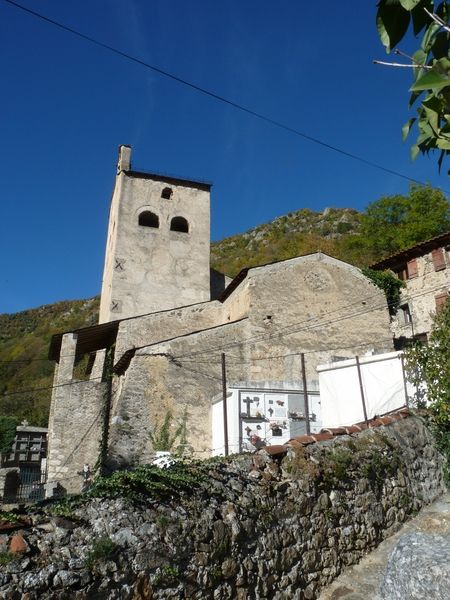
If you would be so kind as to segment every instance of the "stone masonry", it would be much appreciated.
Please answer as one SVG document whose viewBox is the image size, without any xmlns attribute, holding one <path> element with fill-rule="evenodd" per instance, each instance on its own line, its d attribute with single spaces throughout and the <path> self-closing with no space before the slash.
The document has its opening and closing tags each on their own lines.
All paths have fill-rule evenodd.
<svg viewBox="0 0 450 600">
<path fill-rule="evenodd" d="M 0 576 L 0 598 L 33 600 L 102 598 L 114 600 L 313 600 L 346 566 L 354 564 L 391 534 L 420 509 L 443 492 L 442 459 L 434 447 L 431 436 L 421 419 L 400 413 L 390 420 L 390 424 L 351 434 L 355 429 L 327 432 L 321 442 L 306 441 L 249 455 L 183 467 L 186 473 L 197 473 L 197 480 L 187 488 L 176 488 L 168 495 L 158 490 L 157 479 L 152 494 L 133 501 L 126 498 L 99 498 L 96 491 L 59 509 L 48 505 L 31 512 L 32 525 L 24 519 L 13 534 L 0 536 L 0 542 L 13 553 L 10 561 L 2 566 Z"/>
</svg>

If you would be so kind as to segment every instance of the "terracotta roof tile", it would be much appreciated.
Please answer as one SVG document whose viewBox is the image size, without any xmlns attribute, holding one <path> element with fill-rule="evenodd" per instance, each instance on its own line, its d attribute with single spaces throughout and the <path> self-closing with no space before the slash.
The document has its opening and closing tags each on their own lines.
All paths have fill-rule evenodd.
<svg viewBox="0 0 450 600">
<path fill-rule="evenodd" d="M 371 419 L 368 423 L 364 422 L 345 427 L 331 428 L 324 428 L 317 434 L 297 436 L 291 439 L 283 445 L 266 446 L 263 450 L 271 456 L 280 456 L 286 453 L 289 446 L 294 447 L 304 446 L 323 441 L 330 440 L 341 435 L 349 435 L 363 431 L 372 428 L 388 425 L 402 419 L 407 418 L 411 414 L 408 408 L 403 408 L 395 412 Z"/>
<path fill-rule="evenodd" d="M 320 432 L 322 433 L 314 434 L 312 436 L 316 442 L 324 441 L 332 439 L 336 436 L 334 435 L 340 435 L 338 434 L 334 434 L 331 432 Z M 345 432 L 346 431 L 342 432 L 345 433 Z"/>
<path fill-rule="evenodd" d="M 292 442 L 296 442 L 300 444 L 305 445 L 311 444 L 316 442 L 316 439 L 311 435 L 303 435 L 301 436 L 297 436 L 287 442 L 288 445 L 292 443 Z"/>
<path fill-rule="evenodd" d="M 287 452 L 287 446 L 285 445 L 273 445 L 271 446 L 267 446 L 262 449 L 266 452 L 271 455 L 284 454 Z"/>
<path fill-rule="evenodd" d="M 338 428 L 325 428 L 321 430 L 320 434 L 327 432 L 331 433 L 333 435 L 342 435 L 347 433 L 346 428 L 344 427 L 340 427 Z"/>
<path fill-rule="evenodd" d="M 347 434 L 351 434 L 360 432 L 361 430 L 360 426 L 358 425 L 353 425 L 345 428 Z"/>
</svg>

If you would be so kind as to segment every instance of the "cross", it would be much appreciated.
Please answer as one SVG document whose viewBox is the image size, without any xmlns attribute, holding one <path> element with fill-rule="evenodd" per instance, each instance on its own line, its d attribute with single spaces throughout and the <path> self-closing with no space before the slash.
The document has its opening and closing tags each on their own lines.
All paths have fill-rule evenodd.
<svg viewBox="0 0 450 600">
<path fill-rule="evenodd" d="M 124 270 L 123 259 L 121 259 L 115 258 L 115 270 L 123 271 Z"/>
<path fill-rule="evenodd" d="M 250 404 L 254 403 L 253 402 L 253 400 L 249 397 L 248 396 L 242 401 L 247 405 L 246 407 L 247 417 L 249 417 L 251 416 L 250 409 Z"/>
</svg>

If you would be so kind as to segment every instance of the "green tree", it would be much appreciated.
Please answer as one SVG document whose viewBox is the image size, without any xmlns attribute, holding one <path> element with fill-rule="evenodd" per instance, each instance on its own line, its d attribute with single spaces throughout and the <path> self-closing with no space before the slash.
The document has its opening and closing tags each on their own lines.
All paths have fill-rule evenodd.
<svg viewBox="0 0 450 600">
<path fill-rule="evenodd" d="M 399 195 L 383 197 L 369 205 L 361 220 L 361 234 L 366 242 L 369 251 L 372 255 L 381 256 L 390 254 L 414 245 L 419 242 L 444 232 L 450 229 L 450 203 L 442 192 L 429 186 L 412 185 L 408 196 Z"/>
<path fill-rule="evenodd" d="M 417 124 L 418 136 L 410 151 L 414 159 L 419 152 L 426 154 L 430 151 L 439 151 L 438 166 L 441 167 L 444 157 L 450 153 L 450 49 L 449 26 L 450 12 L 446 1 L 422 0 L 378 0 L 377 27 L 380 38 L 388 53 L 394 50 L 411 29 L 415 36 L 421 35 L 420 45 L 411 57 L 407 56 L 411 68 L 413 79 L 411 87 L 410 108 L 420 99 L 417 109 L 417 117 L 411 117 L 402 129 L 405 140 L 413 124 Z M 396 53 L 406 56 L 397 48 Z"/>
<path fill-rule="evenodd" d="M 1 454 L 9 452 L 11 448 L 15 438 L 16 432 L 16 428 L 20 421 L 16 417 L 10 416 L 0 416 L 0 452 Z"/>
<path fill-rule="evenodd" d="M 405 362 L 409 380 L 414 384 L 416 392 L 415 397 L 416 402 L 419 406 L 423 405 L 423 400 L 426 394 L 428 405 L 428 413 L 430 417 L 431 425 L 435 433 L 438 445 L 448 458 L 447 471 L 448 483 L 450 483 L 450 473 L 449 469 L 450 461 L 450 301 L 448 300 L 444 308 L 435 318 L 428 345 L 417 344 L 405 352 Z"/>
</svg>

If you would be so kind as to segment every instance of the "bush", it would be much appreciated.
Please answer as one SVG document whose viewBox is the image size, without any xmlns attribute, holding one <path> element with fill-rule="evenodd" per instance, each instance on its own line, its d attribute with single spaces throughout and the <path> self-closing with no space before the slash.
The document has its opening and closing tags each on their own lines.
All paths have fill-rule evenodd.
<svg viewBox="0 0 450 600">
<path fill-rule="evenodd" d="M 417 344 L 405 351 L 405 364 L 408 378 L 414 386 L 416 391 L 414 401 L 418 407 L 424 407 L 424 398 L 427 398 L 426 412 L 430 427 L 435 436 L 437 448 L 447 457 L 446 480 L 450 486 L 450 358 L 450 301 L 448 300 L 444 308 L 435 318 L 428 345 Z"/>
</svg>

